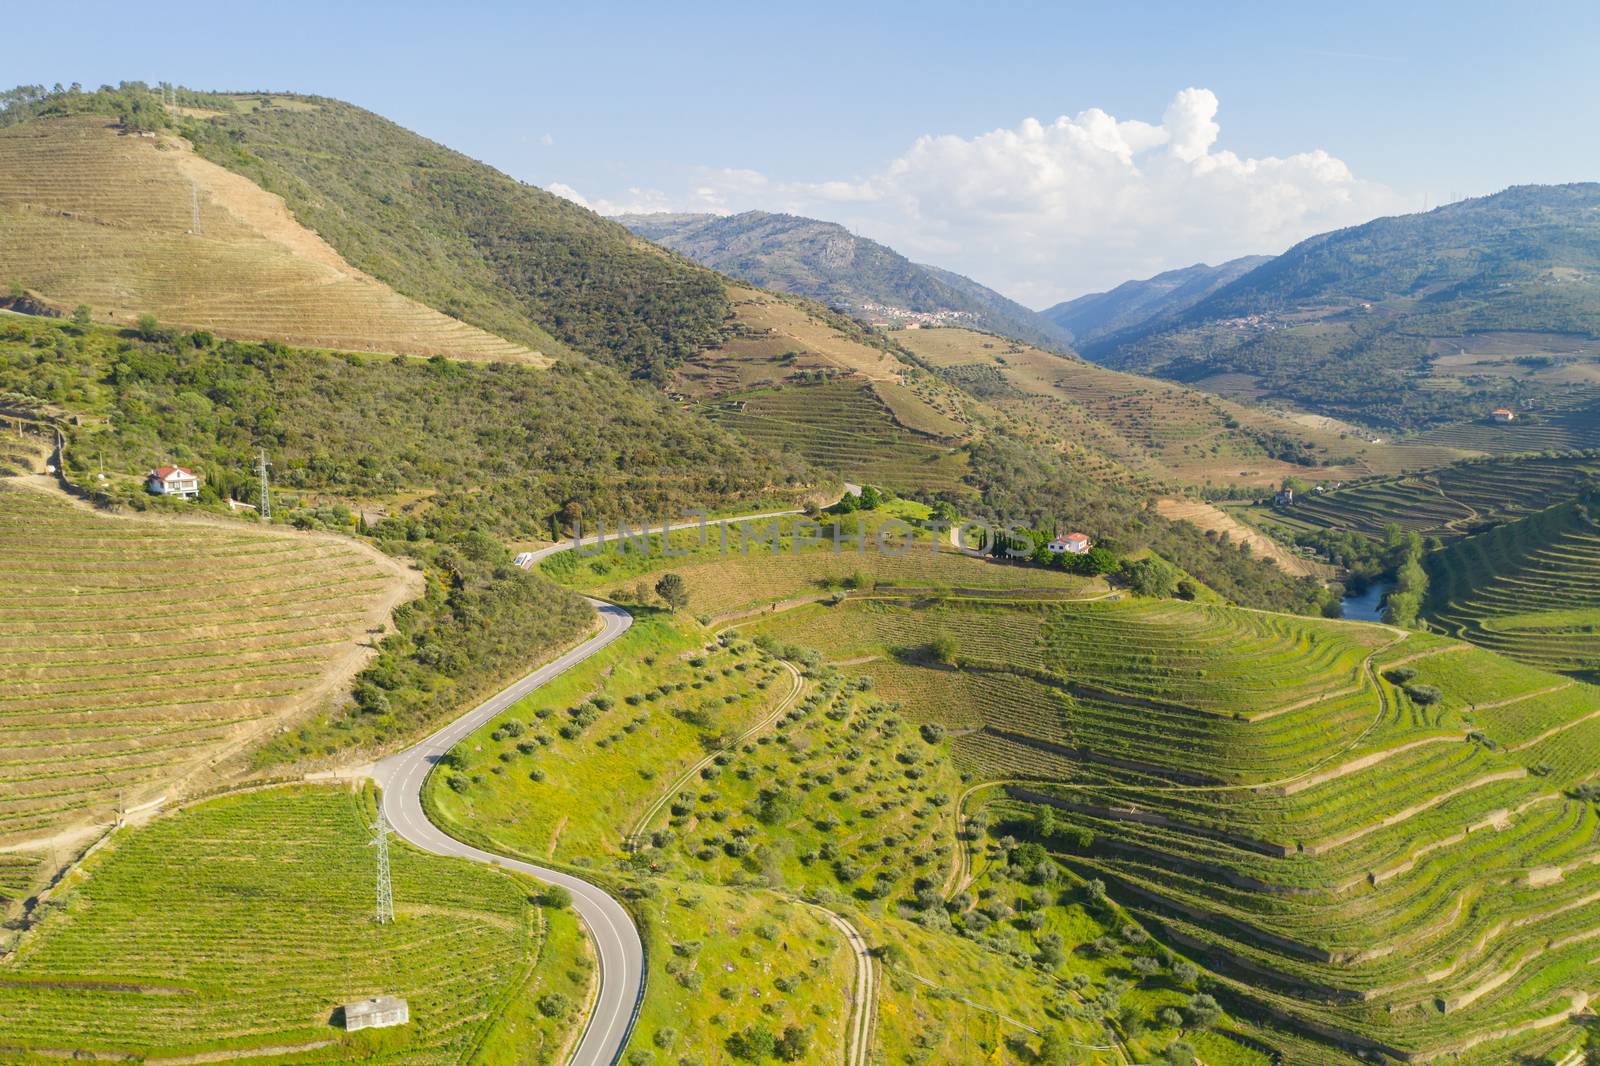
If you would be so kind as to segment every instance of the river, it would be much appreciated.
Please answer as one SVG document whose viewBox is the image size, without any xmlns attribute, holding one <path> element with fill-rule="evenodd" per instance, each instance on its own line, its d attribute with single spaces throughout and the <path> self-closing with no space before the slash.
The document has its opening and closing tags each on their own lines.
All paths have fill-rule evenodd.
<svg viewBox="0 0 1600 1066">
<path fill-rule="evenodd" d="M 1382 621 L 1382 600 L 1393 587 L 1393 581 L 1373 581 L 1360 595 L 1347 595 L 1342 602 L 1343 618 L 1365 621 Z"/>
</svg>

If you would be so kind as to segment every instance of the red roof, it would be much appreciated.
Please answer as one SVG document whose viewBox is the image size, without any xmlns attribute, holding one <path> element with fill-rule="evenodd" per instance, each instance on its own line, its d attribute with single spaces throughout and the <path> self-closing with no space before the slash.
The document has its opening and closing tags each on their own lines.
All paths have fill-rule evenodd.
<svg viewBox="0 0 1600 1066">
<path fill-rule="evenodd" d="M 1083 533 L 1075 532 L 1064 538 L 1067 542 L 1079 543 L 1083 542 L 1087 542 L 1091 539 Z"/>
<path fill-rule="evenodd" d="M 150 476 L 155 477 L 163 481 L 171 480 L 175 477 L 184 478 L 190 478 L 195 477 L 191 472 L 181 467 L 167 465 L 156 468 L 152 471 Z"/>
</svg>

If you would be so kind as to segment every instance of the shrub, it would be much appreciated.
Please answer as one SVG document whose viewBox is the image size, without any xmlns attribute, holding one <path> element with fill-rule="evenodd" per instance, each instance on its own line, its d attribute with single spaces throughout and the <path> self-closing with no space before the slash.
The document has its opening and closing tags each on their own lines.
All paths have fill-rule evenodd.
<svg viewBox="0 0 1600 1066">
<path fill-rule="evenodd" d="M 559 992 L 550 992 L 541 997 L 537 1002 L 537 1009 L 545 1016 L 554 1019 L 560 1019 L 566 1017 L 571 1009 L 571 1002 L 566 996 Z"/>
</svg>

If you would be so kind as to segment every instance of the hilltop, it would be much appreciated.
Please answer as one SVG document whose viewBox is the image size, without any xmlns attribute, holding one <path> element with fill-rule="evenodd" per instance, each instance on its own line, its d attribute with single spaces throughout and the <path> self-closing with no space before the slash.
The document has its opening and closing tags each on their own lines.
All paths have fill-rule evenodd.
<svg viewBox="0 0 1600 1066">
<path fill-rule="evenodd" d="M 885 245 L 857 235 L 835 223 L 786 214 L 751 211 L 729 216 L 706 214 L 653 214 L 617 216 L 617 220 L 639 235 L 750 284 L 812 298 L 866 320 L 889 323 L 964 324 L 1053 349 L 1068 350 L 1070 337 L 1037 313 L 964 276 L 935 267 L 915 263 Z"/>
<path fill-rule="evenodd" d="M 1505 404 L 1524 411 L 1567 400 L 1573 391 L 1592 392 L 1598 379 L 1593 365 L 1600 340 L 1600 183 L 1522 187 L 1417 214 L 1393 217 L 1310 238 L 1221 288 L 1185 311 L 1082 346 L 1085 355 L 1102 363 L 1245 395 L 1278 397 L 1335 417 L 1402 430 L 1485 418 L 1489 410 Z"/>
<path fill-rule="evenodd" d="M 1070 334 L 1075 344 L 1087 344 L 1105 336 L 1136 328 L 1148 322 L 1184 311 L 1245 274 L 1271 260 L 1271 256 L 1245 256 L 1212 267 L 1203 263 L 1161 273 L 1146 279 L 1125 282 L 1108 291 L 1089 294 L 1056 304 L 1039 313 Z"/>
</svg>

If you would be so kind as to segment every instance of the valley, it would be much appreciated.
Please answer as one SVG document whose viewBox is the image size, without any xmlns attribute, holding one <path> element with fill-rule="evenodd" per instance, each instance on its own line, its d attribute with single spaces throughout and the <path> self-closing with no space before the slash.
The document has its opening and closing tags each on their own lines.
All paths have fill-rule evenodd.
<svg viewBox="0 0 1600 1066">
<path fill-rule="evenodd" d="M 788 1062 L 858 1066 L 1332 1066 L 1349 1062 L 1578 1065 L 1600 1050 L 1600 602 L 1588 185 L 1527 188 L 1314 237 L 1285 252 L 1164 273 L 1039 312 L 816 218 L 764 212 L 607 218 L 356 106 L 326 97 L 124 84 L 95 91 L 22 87 L 0 112 L 0 556 L 0 1059 L 8 1061 L 493 1063 L 655 1066 Z M 382 995 L 406 1001 L 398 1024 L 354 1029 L 351 1008 Z M 1387 588 L 1374 622 L 1339 618 L 1342 601 Z"/>
</svg>

